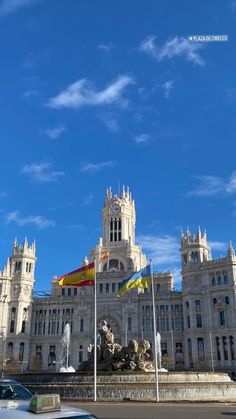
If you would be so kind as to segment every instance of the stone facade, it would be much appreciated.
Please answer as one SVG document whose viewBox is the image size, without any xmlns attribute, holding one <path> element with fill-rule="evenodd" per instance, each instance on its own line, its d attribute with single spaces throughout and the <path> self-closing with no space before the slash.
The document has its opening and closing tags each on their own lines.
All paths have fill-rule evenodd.
<svg viewBox="0 0 236 419">
<path fill-rule="evenodd" d="M 206 233 L 198 230 L 196 235 L 192 235 L 187 228 L 186 234 L 181 233 L 182 292 L 174 291 L 172 274 L 170 272 L 154 273 L 154 282 L 157 328 L 161 335 L 163 360 L 169 369 L 199 369 L 236 370 L 236 325 L 235 306 L 236 258 L 231 242 L 226 256 L 219 259 L 212 259 Z M 93 287 L 66 287 L 62 289 L 58 286 L 56 276 L 52 281 L 51 294 L 33 295 L 34 271 L 36 260 L 34 242 L 30 247 L 26 239 L 21 247 L 15 240 L 12 253 L 0 275 L 0 346 L 2 357 L 14 361 L 20 371 L 30 368 L 55 371 L 59 369 L 62 358 L 62 335 L 67 322 L 71 327 L 71 357 L 70 362 L 75 368 L 87 358 L 88 344 L 93 343 L 94 295 Z M 131 339 L 153 341 L 152 295 L 149 289 L 142 290 L 134 289 L 121 298 L 117 297 L 119 283 L 130 274 L 146 266 L 147 262 L 140 246 L 136 245 L 135 234 L 136 215 L 134 201 L 128 188 L 123 188 L 122 193 L 113 196 L 111 189 L 107 190 L 106 197 L 102 213 L 103 233 L 96 247 L 90 251 L 89 260 L 96 260 L 97 282 L 97 311 L 98 327 L 105 318 L 110 325 L 117 341 L 124 345 Z M 103 253 L 109 250 L 109 259 L 102 259 Z"/>
</svg>

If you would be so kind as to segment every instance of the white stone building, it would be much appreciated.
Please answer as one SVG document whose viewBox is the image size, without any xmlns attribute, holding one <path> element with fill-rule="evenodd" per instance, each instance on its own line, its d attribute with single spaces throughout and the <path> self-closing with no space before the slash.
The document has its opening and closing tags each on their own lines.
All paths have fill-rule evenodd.
<svg viewBox="0 0 236 419">
<path fill-rule="evenodd" d="M 188 230 L 181 236 L 182 280 L 182 292 L 176 292 L 173 287 L 173 278 L 170 272 L 154 273 L 154 283 L 157 326 L 162 338 L 162 354 L 170 369 L 213 369 L 236 370 L 236 316 L 235 299 L 236 277 L 236 258 L 231 242 L 226 256 L 219 259 L 212 259 L 206 235 L 198 229 L 197 234 L 192 236 Z M 12 254 L 0 275 L 0 346 L 2 358 L 14 361 L 20 370 L 32 368 L 37 364 L 44 370 L 59 370 L 62 358 L 62 337 L 66 322 L 71 326 L 71 364 L 76 368 L 87 356 L 87 348 L 93 340 L 94 326 L 94 287 L 66 287 L 62 290 L 57 284 L 57 277 L 53 278 L 51 294 L 33 294 L 35 261 L 35 243 L 29 246 L 26 239 L 21 247 L 15 240 Z M 102 213 L 103 233 L 95 249 L 90 250 L 89 260 L 96 259 L 97 283 L 97 310 L 98 326 L 105 318 L 111 326 L 116 339 L 124 345 L 131 339 L 147 339 L 153 342 L 153 320 L 151 291 L 147 289 L 140 293 L 135 288 L 121 298 L 117 297 L 119 283 L 127 276 L 145 266 L 147 262 L 141 248 L 135 241 L 135 226 L 136 222 L 135 205 L 129 190 L 124 188 L 120 196 L 112 195 L 111 189 L 107 190 L 106 197 Z M 109 259 L 102 260 L 101 256 L 109 249 Z"/>
</svg>

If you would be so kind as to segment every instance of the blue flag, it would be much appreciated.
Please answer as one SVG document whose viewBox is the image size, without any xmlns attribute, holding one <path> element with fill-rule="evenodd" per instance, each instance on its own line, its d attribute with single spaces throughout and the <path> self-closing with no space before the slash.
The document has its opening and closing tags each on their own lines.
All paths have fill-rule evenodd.
<svg viewBox="0 0 236 419">
<path fill-rule="evenodd" d="M 144 268 L 137 272 L 133 274 L 129 277 L 125 279 L 121 282 L 120 288 L 118 294 L 120 297 L 124 295 L 130 289 L 139 287 L 142 288 L 149 288 L 151 284 L 151 271 L 150 264 Z"/>
</svg>

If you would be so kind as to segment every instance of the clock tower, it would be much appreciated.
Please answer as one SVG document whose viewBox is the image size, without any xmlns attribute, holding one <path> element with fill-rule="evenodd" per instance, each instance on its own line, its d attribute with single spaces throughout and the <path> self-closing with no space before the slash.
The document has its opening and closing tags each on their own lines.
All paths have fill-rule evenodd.
<svg viewBox="0 0 236 419">
<path fill-rule="evenodd" d="M 102 219 L 103 223 L 102 236 L 96 249 L 90 252 L 90 258 L 96 257 L 96 265 L 98 272 L 107 271 L 137 271 L 146 265 L 146 257 L 143 255 L 141 247 L 135 244 L 135 228 L 136 220 L 135 203 L 130 192 L 128 187 L 126 188 L 123 186 L 121 194 L 113 196 L 111 186 L 106 192 L 106 197 L 102 212 Z M 109 256 L 108 260 L 101 260 L 103 254 L 108 251 L 109 252 Z"/>
</svg>

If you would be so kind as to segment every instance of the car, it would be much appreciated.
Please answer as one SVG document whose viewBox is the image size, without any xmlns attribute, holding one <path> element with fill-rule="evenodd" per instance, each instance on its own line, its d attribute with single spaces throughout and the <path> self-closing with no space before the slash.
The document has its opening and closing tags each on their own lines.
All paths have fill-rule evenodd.
<svg viewBox="0 0 236 419">
<path fill-rule="evenodd" d="M 37 415 L 38 419 L 42 416 L 43 419 L 67 419 L 71 418 L 76 419 L 98 419 L 97 417 L 84 410 L 74 407 L 70 407 L 60 403 L 60 396 L 57 394 L 51 394 L 33 395 L 28 389 L 18 382 L 13 380 L 0 380 L 0 419 L 15 419 L 15 415 L 17 414 L 17 419 L 35 419 L 35 412 Z"/>
</svg>

